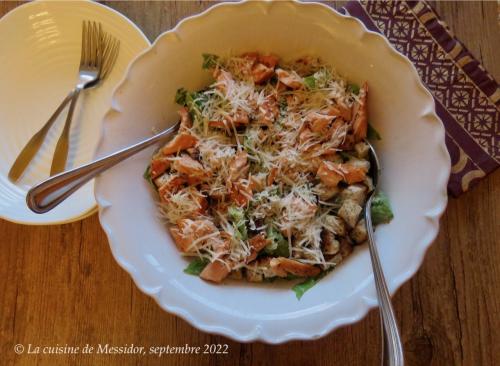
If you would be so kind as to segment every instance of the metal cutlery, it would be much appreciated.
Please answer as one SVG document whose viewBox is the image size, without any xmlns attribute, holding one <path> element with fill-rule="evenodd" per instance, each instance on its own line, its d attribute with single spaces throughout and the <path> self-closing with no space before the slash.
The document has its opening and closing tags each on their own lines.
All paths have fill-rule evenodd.
<svg viewBox="0 0 500 366">
<path fill-rule="evenodd" d="M 44 213 L 49 211 L 58 205 L 87 182 L 99 174 L 148 147 L 158 142 L 166 139 L 172 136 L 179 128 L 179 122 L 175 125 L 147 139 L 90 163 L 54 176 L 38 184 L 29 190 L 26 198 L 28 207 L 36 213 Z"/>
<path fill-rule="evenodd" d="M 374 237 L 374 233 L 371 216 L 371 207 L 373 199 L 378 190 L 379 185 L 380 167 L 378 158 L 374 148 L 367 140 L 366 142 L 369 146 L 369 151 L 371 170 L 371 175 L 374 187 L 368 198 L 365 209 L 365 218 L 368 236 L 368 244 L 373 271 L 379 305 L 383 336 L 383 365 L 388 366 L 404 366 L 404 360 L 403 349 L 398 327 L 382 267 L 380 261 Z"/>
<path fill-rule="evenodd" d="M 105 76 L 115 61 L 118 54 L 119 46 L 119 41 L 103 32 L 101 24 L 94 22 L 84 22 L 82 30 L 82 44 L 79 74 L 79 80 L 73 91 L 73 95 L 62 133 L 57 143 L 52 162 L 50 174 L 53 175 L 64 171 L 67 159 L 69 146 L 69 135 L 74 109 L 81 91 L 88 86 L 93 86 L 100 82 Z M 105 70 L 104 66 L 108 67 Z"/>
<path fill-rule="evenodd" d="M 79 72 L 79 80 L 75 88 L 71 90 L 63 101 L 45 124 L 29 141 L 18 156 L 11 168 L 8 175 L 10 180 L 14 182 L 17 181 L 36 154 L 41 146 L 49 130 L 69 102 L 70 104 L 69 110 L 62 133 L 57 143 L 51 167 L 51 175 L 55 174 L 64 170 L 67 158 L 69 146 L 69 134 L 73 115 L 77 100 L 82 90 L 95 86 L 107 76 L 112 68 L 118 55 L 120 45 L 119 41 L 102 30 L 101 24 L 96 22 L 87 21 L 82 23 L 82 42 Z"/>
</svg>

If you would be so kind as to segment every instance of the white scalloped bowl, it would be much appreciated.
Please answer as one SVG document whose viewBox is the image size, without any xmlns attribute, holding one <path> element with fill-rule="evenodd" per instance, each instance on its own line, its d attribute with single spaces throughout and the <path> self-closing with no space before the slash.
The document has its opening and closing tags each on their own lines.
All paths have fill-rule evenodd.
<svg viewBox="0 0 500 366">
<path fill-rule="evenodd" d="M 383 37 L 369 31 L 356 19 L 338 13 L 326 6 L 314 3 L 272 2 L 246 2 L 217 5 L 199 15 L 185 19 L 176 28 L 159 36 L 151 48 L 136 58 L 129 68 L 127 75 L 115 92 L 112 108 L 103 121 L 103 135 L 97 155 L 103 155 L 151 135 L 152 128 L 165 128 L 178 119 L 174 96 L 177 88 L 199 89 L 210 82 L 209 72 L 201 69 L 201 53 L 229 54 L 255 50 L 274 53 L 284 58 L 292 58 L 305 55 L 319 55 L 350 80 L 360 83 L 367 80 L 370 86 L 369 118 L 381 133 L 383 140 L 376 144 L 383 167 L 381 186 L 391 199 L 395 215 L 393 222 L 377 229 L 376 238 L 391 294 L 416 272 L 423 259 L 426 250 L 437 235 L 439 218 L 445 208 L 447 200 L 446 186 L 450 169 L 450 160 L 444 142 L 444 128 L 434 111 L 434 100 L 421 83 L 416 71 L 409 61 L 391 47 Z M 214 285 L 183 273 L 187 260 L 180 256 L 157 212 L 155 196 L 143 179 L 142 174 L 152 153 L 150 149 L 113 168 L 97 179 L 95 189 L 102 225 L 108 236 L 112 251 L 117 261 L 132 277 L 139 288 L 154 298 L 163 309 L 180 316 L 201 330 L 221 334 L 240 341 L 261 341 L 278 343 L 294 339 L 316 339 L 338 327 L 360 320 L 377 302 L 367 246 L 358 248 L 349 259 L 321 281 L 298 301 L 288 284 L 254 284 L 242 282 Z"/>
</svg>

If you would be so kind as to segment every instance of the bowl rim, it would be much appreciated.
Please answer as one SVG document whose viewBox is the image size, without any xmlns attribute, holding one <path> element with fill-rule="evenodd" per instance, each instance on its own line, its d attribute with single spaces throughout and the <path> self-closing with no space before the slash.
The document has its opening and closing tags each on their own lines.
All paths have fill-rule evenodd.
<svg viewBox="0 0 500 366">
<path fill-rule="evenodd" d="M 440 144 L 435 147 L 440 150 L 447 163 L 439 177 L 440 196 L 433 207 L 427 210 L 425 217 L 431 222 L 430 234 L 418 242 L 417 254 L 405 272 L 398 274 L 387 281 L 391 296 L 418 271 L 429 247 L 435 240 L 439 232 L 439 220 L 446 208 L 448 199 L 447 190 L 447 184 L 451 169 L 451 160 L 445 144 L 445 129 L 443 123 L 436 113 L 435 108 L 435 102 L 431 94 L 422 82 L 415 67 L 408 58 L 391 45 L 387 39 L 379 33 L 371 31 L 358 19 L 350 15 L 341 13 L 337 10 L 322 3 L 293 0 L 286 2 L 300 8 L 310 8 L 317 7 L 329 11 L 331 16 L 340 18 L 345 22 L 353 24 L 362 35 L 370 38 L 369 42 L 377 42 L 394 57 L 405 63 L 408 70 L 412 75 L 413 81 L 424 95 L 421 99 L 426 99 L 426 106 L 431 105 L 431 110 L 426 111 L 424 115 L 430 118 L 440 136 Z M 350 317 L 326 322 L 320 330 L 297 332 L 283 332 L 278 336 L 273 336 L 265 333 L 260 325 L 256 325 L 252 331 L 245 334 L 240 333 L 231 326 L 210 324 L 194 316 L 187 310 L 170 303 L 162 303 L 160 297 L 161 289 L 148 290 L 139 282 L 140 278 L 137 274 L 137 268 L 120 256 L 114 249 L 116 241 L 111 228 L 103 220 L 104 213 L 110 205 L 106 200 L 100 197 L 97 187 L 98 179 L 96 179 L 94 192 L 97 204 L 100 223 L 108 239 L 113 257 L 122 268 L 127 271 L 138 288 L 144 293 L 154 298 L 158 305 L 164 310 L 185 320 L 191 325 L 205 332 L 226 336 L 240 342 L 247 342 L 260 341 L 270 344 L 277 344 L 293 340 L 308 340 L 317 339 L 324 336 L 340 327 L 355 323 L 365 317 L 371 309 L 377 306 L 376 302 L 363 299 L 353 312 Z M 223 8 L 236 8 L 248 6 L 255 1 L 249 0 L 243 0 L 236 2 L 225 2 L 214 5 L 199 13 L 183 18 L 173 28 L 159 34 L 150 47 L 139 54 L 131 61 L 122 79 L 117 85 L 113 92 L 112 105 L 116 95 L 125 83 L 138 60 L 155 51 L 159 43 L 171 36 L 177 36 L 179 30 L 200 21 Z M 104 142 L 104 125 L 110 113 L 118 111 L 112 107 L 104 116 L 101 131 L 101 136 L 96 151 L 100 150 Z M 258 3 L 268 7 L 274 2 L 271 0 L 266 0 Z"/>
</svg>

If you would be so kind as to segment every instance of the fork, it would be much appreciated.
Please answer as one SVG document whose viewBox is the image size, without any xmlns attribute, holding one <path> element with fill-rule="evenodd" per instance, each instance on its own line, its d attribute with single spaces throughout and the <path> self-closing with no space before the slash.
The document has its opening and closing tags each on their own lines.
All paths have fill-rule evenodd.
<svg viewBox="0 0 500 366">
<path fill-rule="evenodd" d="M 80 62 L 79 82 L 77 86 L 72 90 L 68 94 L 56 110 L 44 125 L 28 142 L 18 156 L 12 166 L 8 175 L 9 179 L 13 182 L 17 181 L 36 154 L 41 146 L 49 130 L 69 102 L 71 104 L 62 134 L 57 144 L 56 151 L 57 160 L 54 158 L 51 169 L 51 176 L 65 167 L 68 148 L 69 132 L 72 118 L 79 93 L 84 89 L 94 87 L 108 75 L 114 64 L 118 55 L 120 43 L 112 36 L 102 31 L 102 27 L 100 23 L 85 21 L 82 24 L 82 44 Z"/>
<path fill-rule="evenodd" d="M 83 22 L 82 31 L 82 41 L 81 56 L 79 72 L 79 80 L 76 86 L 73 90 L 73 94 L 64 126 L 63 130 L 56 146 L 51 166 L 50 175 L 54 175 L 64 171 L 66 165 L 69 147 L 69 134 L 75 107 L 80 94 L 83 89 L 94 86 L 106 77 L 114 63 L 118 54 L 119 48 L 119 41 L 110 35 L 104 32 L 100 23 L 92 22 Z"/>
</svg>

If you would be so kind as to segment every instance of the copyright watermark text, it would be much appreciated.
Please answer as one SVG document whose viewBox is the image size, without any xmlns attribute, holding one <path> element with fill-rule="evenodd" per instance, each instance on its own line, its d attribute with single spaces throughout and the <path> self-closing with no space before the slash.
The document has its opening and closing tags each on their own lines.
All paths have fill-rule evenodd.
<svg viewBox="0 0 500 366">
<path fill-rule="evenodd" d="M 66 344 L 62 345 L 58 344 L 54 345 L 37 345 L 29 343 L 27 344 L 16 344 L 14 347 L 14 352 L 19 355 L 23 354 L 38 355 L 86 354 L 132 355 L 153 355 L 160 357 L 175 354 L 229 354 L 229 344 L 205 344 L 201 346 L 183 345 L 173 345 L 151 346 L 147 347 L 145 346 L 132 344 L 116 345 L 112 345 L 107 343 L 94 345 L 88 344 L 81 346 L 74 346 Z"/>
</svg>

